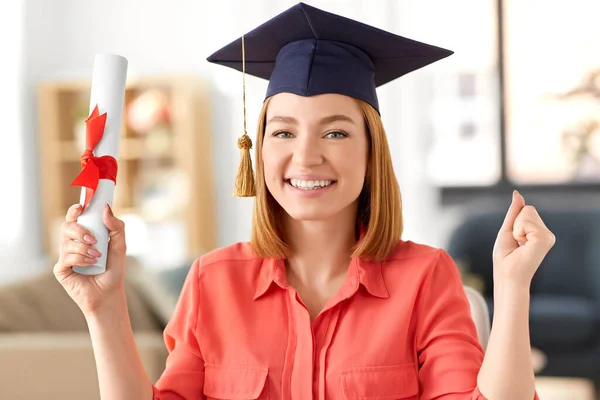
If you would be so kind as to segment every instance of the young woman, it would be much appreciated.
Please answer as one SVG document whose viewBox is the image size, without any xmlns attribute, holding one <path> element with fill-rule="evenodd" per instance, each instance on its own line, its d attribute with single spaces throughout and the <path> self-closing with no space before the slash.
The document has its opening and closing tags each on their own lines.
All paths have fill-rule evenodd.
<svg viewBox="0 0 600 400">
<path fill-rule="evenodd" d="M 374 87 L 450 54 L 446 50 L 405 39 L 300 3 L 213 55 L 209 60 L 271 79 L 259 121 L 256 151 L 256 185 L 243 179 L 238 188 L 256 189 L 252 240 L 213 251 L 193 262 L 174 315 L 163 333 L 169 356 L 163 376 L 154 385 L 145 374 L 133 339 L 123 289 L 125 247 L 124 224 L 106 207 L 104 222 L 110 232 L 107 271 L 98 277 L 74 274 L 71 266 L 90 264 L 97 255 L 92 234 L 76 223 L 81 209 L 77 204 L 68 211 L 63 229 L 65 241 L 53 272 L 88 319 L 103 399 L 413 399 L 453 399 L 530 400 L 536 398 L 528 332 L 529 288 L 533 275 L 555 240 L 533 207 L 525 205 L 524 198 L 515 191 L 494 248 L 495 309 L 492 333 L 485 354 L 479 342 L 461 280 L 452 259 L 442 250 L 400 239 L 402 231 L 401 201 Z M 248 43 L 248 60 L 238 61 Z"/>
</svg>

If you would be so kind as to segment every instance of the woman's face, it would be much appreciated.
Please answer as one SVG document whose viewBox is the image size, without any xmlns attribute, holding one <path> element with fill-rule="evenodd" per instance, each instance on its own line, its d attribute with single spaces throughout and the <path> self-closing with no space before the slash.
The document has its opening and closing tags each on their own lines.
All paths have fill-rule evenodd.
<svg viewBox="0 0 600 400">
<path fill-rule="evenodd" d="M 363 114 L 356 101 L 350 97 L 334 94 L 327 94 L 309 97 L 305 97 L 287 93 L 281 93 L 272 97 L 268 106 L 262 152 L 265 179 L 268 190 L 284 210 L 295 220 L 325 220 L 344 212 L 355 212 L 355 205 L 364 183 L 368 156 L 368 140 Z"/>
</svg>

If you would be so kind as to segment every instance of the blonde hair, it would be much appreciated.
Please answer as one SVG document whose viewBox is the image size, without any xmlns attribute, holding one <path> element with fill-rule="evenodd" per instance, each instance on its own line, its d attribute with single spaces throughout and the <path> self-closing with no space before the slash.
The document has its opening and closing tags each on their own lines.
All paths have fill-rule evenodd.
<svg viewBox="0 0 600 400">
<path fill-rule="evenodd" d="M 365 183 L 358 199 L 357 224 L 361 224 L 366 231 L 362 240 L 357 244 L 352 255 L 366 260 L 380 261 L 385 259 L 401 237 L 403 228 L 402 209 L 400 189 L 394 172 L 386 134 L 379 114 L 372 106 L 362 100 L 356 100 L 363 113 L 370 145 Z M 259 256 L 267 258 L 288 258 L 290 247 L 284 242 L 281 221 L 284 211 L 267 189 L 264 174 L 262 155 L 262 147 L 266 124 L 266 118 L 269 101 L 267 98 L 259 115 L 255 153 L 256 167 L 256 196 L 254 207 L 251 245 Z"/>
</svg>

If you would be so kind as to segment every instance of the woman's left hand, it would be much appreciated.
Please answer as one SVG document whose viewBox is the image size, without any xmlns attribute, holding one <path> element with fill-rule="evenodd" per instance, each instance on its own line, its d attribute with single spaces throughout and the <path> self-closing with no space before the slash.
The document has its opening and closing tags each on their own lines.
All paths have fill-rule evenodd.
<svg viewBox="0 0 600 400">
<path fill-rule="evenodd" d="M 545 225 L 534 207 L 526 204 L 522 195 L 514 190 L 512 201 L 496 240 L 493 251 L 494 281 L 506 280 L 529 288 L 531 282 L 535 273 L 546 255 L 555 243 L 555 236 Z"/>
</svg>

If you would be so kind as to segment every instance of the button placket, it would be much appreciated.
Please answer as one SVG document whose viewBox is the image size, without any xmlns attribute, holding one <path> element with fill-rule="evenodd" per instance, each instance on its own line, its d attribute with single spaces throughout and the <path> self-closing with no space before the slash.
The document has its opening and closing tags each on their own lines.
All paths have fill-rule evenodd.
<svg viewBox="0 0 600 400">
<path fill-rule="evenodd" d="M 328 352 L 330 348 L 334 334 L 337 328 L 340 314 L 345 303 L 340 301 L 335 308 L 330 311 L 330 317 L 328 321 L 322 345 L 318 362 L 320 370 L 319 377 L 319 381 L 318 400 L 326 400 L 326 380 L 327 366 L 326 361 Z"/>
<path fill-rule="evenodd" d="M 299 399 L 305 399 L 309 400 L 314 398 L 312 387 L 315 350 L 315 339 L 308 310 L 298 295 L 295 289 L 290 288 L 290 300 L 292 304 L 293 316 L 296 334 L 296 342 L 291 379 L 291 387 L 294 400 Z"/>
</svg>

